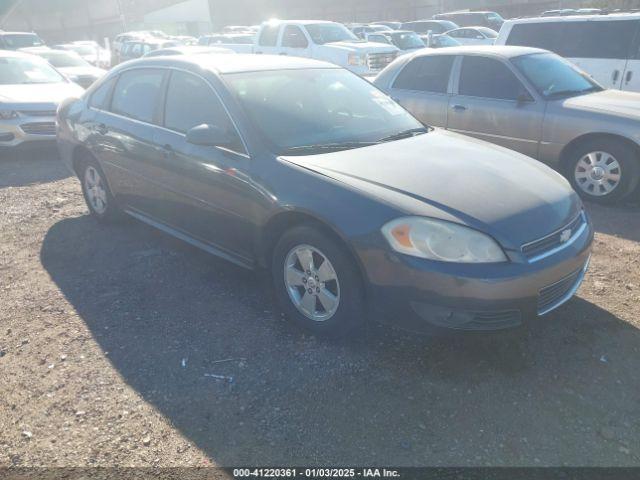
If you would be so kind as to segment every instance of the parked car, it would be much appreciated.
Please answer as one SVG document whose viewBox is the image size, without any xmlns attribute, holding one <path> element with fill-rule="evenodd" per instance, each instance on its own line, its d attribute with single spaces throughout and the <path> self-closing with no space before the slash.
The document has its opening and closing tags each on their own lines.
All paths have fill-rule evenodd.
<svg viewBox="0 0 640 480">
<path fill-rule="evenodd" d="M 59 102 L 68 97 L 80 97 L 84 89 L 69 81 L 52 67 L 46 60 L 28 53 L 0 50 L 0 149 L 38 143 L 55 141 L 56 135 L 55 115 Z"/>
<path fill-rule="evenodd" d="M 253 53 L 255 44 L 255 33 L 247 33 L 239 34 L 235 34 L 217 34 L 200 37 L 198 44 L 201 45 L 215 46 L 221 48 L 230 49 L 237 53 Z"/>
<path fill-rule="evenodd" d="M 345 333 L 374 315 L 406 328 L 429 330 L 432 326 L 474 330 L 490 330 L 517 326 L 530 317 L 547 313 L 567 301 L 578 288 L 588 264 L 593 231 L 580 200 L 563 177 L 543 165 L 513 151 L 422 124 L 367 81 L 342 68 L 315 60 L 277 56 L 224 55 L 150 58 L 119 66 L 79 100 L 66 102 L 59 110 L 59 144 L 62 160 L 78 175 L 91 214 L 100 221 L 112 219 L 122 212 L 249 269 L 269 268 L 281 307 L 292 320 L 319 333 Z"/>
<path fill-rule="evenodd" d="M 60 50 L 66 50 L 74 52 L 81 56 L 85 61 L 96 67 L 106 69 L 110 68 L 111 64 L 111 53 L 108 49 L 101 47 L 96 41 L 79 41 L 71 43 L 54 45 L 52 48 Z"/>
<path fill-rule="evenodd" d="M 121 47 L 119 59 L 120 62 L 124 62 L 130 60 L 140 58 L 155 50 L 175 47 L 180 46 L 179 42 L 148 38 L 148 39 L 127 42 Z"/>
<path fill-rule="evenodd" d="M 86 89 L 106 73 L 106 70 L 95 67 L 84 60 L 77 54 L 71 51 L 59 50 L 39 47 L 37 48 L 24 49 L 25 52 L 31 53 L 39 56 L 45 59 L 60 72 L 64 74 L 68 79 Z"/>
<path fill-rule="evenodd" d="M 535 18 L 507 21 L 496 40 L 496 45 L 511 45 L 535 47 L 552 51 L 568 59 L 587 72 L 605 87 L 640 92 L 640 34 L 640 13 L 593 16 Z"/>
<path fill-rule="evenodd" d="M 446 32 L 446 35 L 456 40 L 463 45 L 493 45 L 498 35 L 496 31 L 486 27 L 466 27 L 456 29 Z"/>
<path fill-rule="evenodd" d="M 0 50 L 18 50 L 23 48 L 44 46 L 45 42 L 35 33 L 31 32 L 9 32 L 0 30 Z"/>
<path fill-rule="evenodd" d="M 523 47 L 483 47 L 479 46 L 420 51 L 398 59 L 376 78 L 375 84 L 396 99 L 422 122 L 477 137 L 520 152 L 554 167 L 565 175 L 579 194 L 594 202 L 611 203 L 626 198 L 636 189 L 640 178 L 640 95 L 605 89 L 569 62 L 548 51 Z M 528 182 L 523 177 L 523 189 Z"/>
<path fill-rule="evenodd" d="M 412 31 L 396 30 L 398 31 L 389 31 L 367 34 L 365 39 L 370 42 L 381 43 L 387 43 L 396 47 L 403 52 L 411 51 L 422 48 L 425 48 L 425 43 L 418 34 Z"/>
<path fill-rule="evenodd" d="M 226 54 L 236 54 L 233 50 L 222 48 L 199 46 L 178 46 L 176 47 L 165 48 L 152 51 L 146 54 L 145 57 L 169 56 L 178 55 L 203 55 Z"/>
<path fill-rule="evenodd" d="M 419 20 L 417 21 L 403 22 L 401 29 L 413 31 L 420 34 L 426 34 L 430 32 L 433 34 L 441 34 L 459 27 L 456 23 L 446 20 Z"/>
<path fill-rule="evenodd" d="M 461 44 L 459 41 L 445 34 L 441 34 L 439 35 L 422 35 L 421 37 L 426 46 L 430 48 L 444 48 L 449 47 L 460 46 Z"/>
<path fill-rule="evenodd" d="M 372 22 L 369 24 L 374 25 L 383 25 L 388 27 L 394 30 L 400 30 L 402 26 L 402 22 L 396 21 L 378 21 L 376 22 Z"/>
<path fill-rule="evenodd" d="M 361 39 L 365 39 L 366 35 L 371 33 L 393 31 L 390 27 L 382 25 L 360 25 L 349 28 L 357 37 Z"/>
<path fill-rule="evenodd" d="M 433 18 L 439 20 L 447 20 L 456 23 L 459 27 L 476 26 L 483 26 L 499 32 L 505 20 L 498 13 L 490 11 L 460 11 L 458 12 L 452 12 L 434 15 Z"/>
<path fill-rule="evenodd" d="M 257 44 L 254 48 L 254 54 L 272 54 L 304 57 L 327 61 L 346 68 L 357 74 L 365 76 L 373 76 L 393 61 L 399 52 L 397 48 L 391 45 L 363 42 L 343 25 L 335 22 L 323 21 L 271 21 L 263 24 L 257 38 Z"/>
</svg>

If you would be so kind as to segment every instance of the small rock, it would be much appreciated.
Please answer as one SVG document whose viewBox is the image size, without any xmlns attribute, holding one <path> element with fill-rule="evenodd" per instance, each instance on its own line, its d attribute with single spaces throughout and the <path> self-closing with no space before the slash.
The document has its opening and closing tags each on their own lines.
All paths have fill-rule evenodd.
<svg viewBox="0 0 640 480">
<path fill-rule="evenodd" d="M 86 414 L 86 412 L 82 410 L 79 410 L 75 412 L 75 415 L 78 417 L 82 416 Z"/>
<path fill-rule="evenodd" d="M 67 355 L 63 354 L 61 356 L 60 354 L 60 359 L 61 361 L 65 361 L 67 359 Z"/>
<path fill-rule="evenodd" d="M 142 439 L 143 446 L 149 446 L 151 442 L 151 438 L 148 436 L 147 436 Z"/>
<path fill-rule="evenodd" d="M 33 435 L 32 432 L 26 430 L 22 432 L 22 436 L 26 438 L 27 439 L 31 439 Z"/>
<path fill-rule="evenodd" d="M 629 283 L 630 284 L 626 284 L 625 286 L 627 290 L 633 290 L 635 286 L 633 284 Z"/>
<path fill-rule="evenodd" d="M 606 355 L 602 355 L 599 360 L 600 360 L 600 362 L 604 363 L 608 363 L 608 359 Z"/>
</svg>

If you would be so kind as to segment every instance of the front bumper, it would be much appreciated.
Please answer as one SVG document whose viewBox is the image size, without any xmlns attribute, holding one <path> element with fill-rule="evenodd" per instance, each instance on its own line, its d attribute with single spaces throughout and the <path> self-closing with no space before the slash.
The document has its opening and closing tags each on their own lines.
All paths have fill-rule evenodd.
<svg viewBox="0 0 640 480">
<path fill-rule="evenodd" d="M 30 115 L 21 112 L 17 118 L 7 119 L 0 119 L 0 147 L 16 147 L 23 144 L 35 142 L 55 142 L 56 136 L 56 120 L 54 115 Z"/>
<path fill-rule="evenodd" d="M 382 321 L 413 331 L 432 332 L 442 329 L 488 331 L 516 327 L 531 319 L 545 314 L 559 307 L 570 299 L 580 286 L 588 267 L 594 231 L 589 221 L 587 227 L 571 244 L 541 260 L 532 262 L 514 252 L 509 263 L 497 264 L 456 264 L 420 259 L 377 248 L 358 250 L 368 278 L 369 292 L 374 312 Z"/>
</svg>

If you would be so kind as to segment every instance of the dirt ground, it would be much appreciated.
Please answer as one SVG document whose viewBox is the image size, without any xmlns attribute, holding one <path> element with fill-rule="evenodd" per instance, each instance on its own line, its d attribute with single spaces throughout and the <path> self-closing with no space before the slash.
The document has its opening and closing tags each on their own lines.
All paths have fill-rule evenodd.
<svg viewBox="0 0 640 480">
<path fill-rule="evenodd" d="M 97 225 L 87 214 L 78 183 L 52 155 L 43 154 L 0 159 L 0 466 L 191 466 L 249 464 L 271 465 L 520 466 L 640 466 L 640 208 L 632 206 L 609 208 L 587 206 L 597 230 L 591 268 L 576 298 L 549 316 L 534 321 L 524 333 L 426 338 L 373 326 L 354 342 L 321 341 L 295 330 L 275 311 L 265 277 L 221 261 L 134 221 L 112 226 Z"/>
</svg>

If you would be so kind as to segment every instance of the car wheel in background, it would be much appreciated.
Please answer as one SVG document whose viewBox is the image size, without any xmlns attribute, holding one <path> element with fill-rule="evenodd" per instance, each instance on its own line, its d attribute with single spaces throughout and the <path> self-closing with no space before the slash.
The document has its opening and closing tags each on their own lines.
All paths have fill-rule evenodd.
<svg viewBox="0 0 640 480">
<path fill-rule="evenodd" d="M 274 249 L 272 261 L 272 274 L 277 300 L 288 318 L 304 328 L 319 334 L 338 336 L 345 335 L 363 323 L 365 313 L 363 288 L 357 267 L 344 246 L 318 228 L 306 225 L 293 228 L 285 233 L 280 239 Z"/>
<path fill-rule="evenodd" d="M 92 216 L 98 220 L 105 222 L 117 220 L 121 217 L 121 211 L 116 204 L 115 200 L 108 187 L 103 171 L 95 160 L 88 160 L 82 163 L 79 173 L 79 176 L 85 201 Z"/>
<path fill-rule="evenodd" d="M 617 141 L 606 139 L 595 139 L 584 142 L 572 150 L 566 166 L 566 174 L 576 192 L 586 199 L 597 203 L 610 204 L 621 200 L 633 192 L 640 179 L 640 160 L 635 149 L 621 141 Z"/>
</svg>

